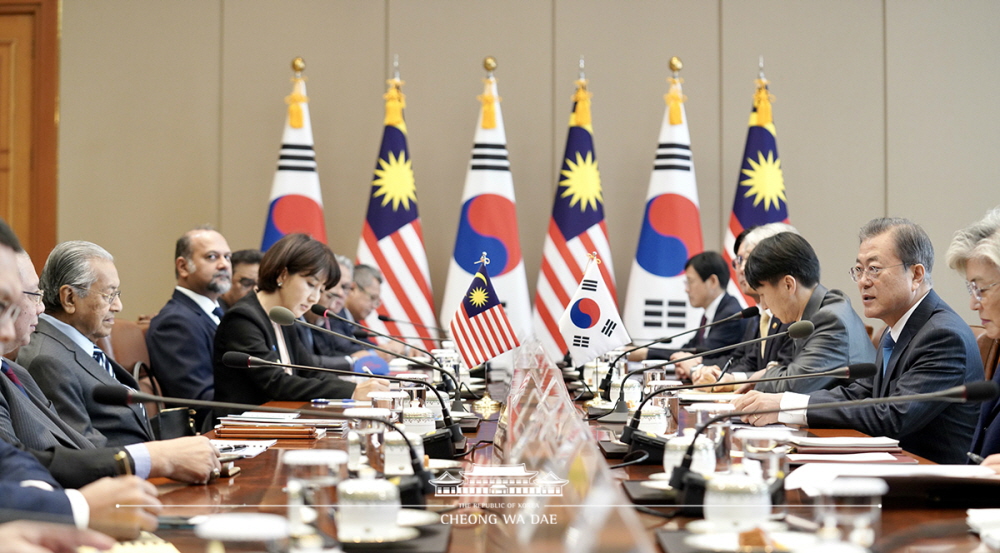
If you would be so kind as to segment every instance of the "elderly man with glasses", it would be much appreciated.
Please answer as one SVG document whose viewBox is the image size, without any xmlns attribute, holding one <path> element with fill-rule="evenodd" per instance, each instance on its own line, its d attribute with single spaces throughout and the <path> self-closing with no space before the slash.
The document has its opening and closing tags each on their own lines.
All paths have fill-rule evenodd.
<svg viewBox="0 0 1000 553">
<path fill-rule="evenodd" d="M 137 389 L 138 385 L 131 375 L 106 355 L 96 344 L 96 340 L 110 335 L 115 315 L 122 308 L 119 278 L 111 255 L 101 247 L 88 242 L 73 241 L 59 244 L 48 257 L 39 281 L 45 312 L 41 315 L 28 343 L 19 350 L 17 359 L 52 404 L 60 420 L 96 447 L 125 447 L 132 459 L 136 474 L 168 477 L 189 482 L 205 483 L 221 469 L 217 453 L 206 438 L 200 436 L 155 442 L 146 414 L 140 405 L 123 406 L 103 405 L 93 399 L 93 389 L 104 385 L 122 386 Z"/>
<path fill-rule="evenodd" d="M 744 418 L 755 426 L 772 423 L 807 424 L 811 427 L 852 428 L 873 436 L 886 436 L 900 440 L 903 449 L 938 463 L 963 463 L 972 440 L 979 409 L 979 405 L 936 402 L 913 402 L 809 411 L 809 404 L 898 396 L 938 391 L 982 379 L 984 374 L 978 346 L 969 326 L 932 290 L 931 272 L 934 259 L 933 245 L 923 229 L 906 219 L 879 218 L 861 228 L 859 253 L 850 274 L 857 283 L 866 317 L 881 319 L 887 326 L 877 352 L 875 376 L 831 389 L 807 394 L 766 394 L 751 392 L 736 402 L 737 410 L 764 410 L 774 408 L 804 408 L 788 413 L 751 415 Z"/>
</svg>

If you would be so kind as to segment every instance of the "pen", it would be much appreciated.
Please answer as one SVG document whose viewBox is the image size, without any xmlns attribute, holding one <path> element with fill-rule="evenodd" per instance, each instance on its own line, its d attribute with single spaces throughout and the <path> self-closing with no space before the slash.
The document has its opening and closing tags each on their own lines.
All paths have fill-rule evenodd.
<svg viewBox="0 0 1000 553">
<path fill-rule="evenodd" d="M 318 398 L 311 400 L 311 403 L 317 405 L 353 405 L 356 401 L 352 399 L 334 399 Z"/>
<path fill-rule="evenodd" d="M 985 459 L 981 456 L 971 452 L 968 452 L 966 455 L 972 462 L 973 463 L 978 465 L 982 463 Z"/>
</svg>

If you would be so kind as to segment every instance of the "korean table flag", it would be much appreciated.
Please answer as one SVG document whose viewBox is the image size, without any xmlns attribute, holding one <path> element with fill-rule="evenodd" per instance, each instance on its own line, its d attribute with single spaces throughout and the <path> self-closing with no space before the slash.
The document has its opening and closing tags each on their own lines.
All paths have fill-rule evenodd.
<svg viewBox="0 0 1000 553">
<path fill-rule="evenodd" d="M 603 279 L 598 266 L 601 262 L 596 253 L 591 254 L 582 280 L 567 308 L 559 320 L 560 332 L 567 344 L 574 366 L 580 366 L 611 350 L 631 342 L 631 339 L 623 324 L 609 290 Z"/>
</svg>

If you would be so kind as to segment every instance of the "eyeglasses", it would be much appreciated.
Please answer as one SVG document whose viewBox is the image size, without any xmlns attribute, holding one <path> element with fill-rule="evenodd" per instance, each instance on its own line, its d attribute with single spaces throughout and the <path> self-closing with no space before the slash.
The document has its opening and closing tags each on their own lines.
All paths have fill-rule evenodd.
<svg viewBox="0 0 1000 553">
<path fill-rule="evenodd" d="M 240 278 L 237 282 L 239 285 L 245 288 L 250 288 L 256 286 L 256 280 L 249 278 Z"/>
<path fill-rule="evenodd" d="M 111 293 L 95 292 L 98 294 L 107 302 L 109 306 L 114 304 L 116 299 L 120 299 L 122 294 L 121 290 L 117 290 Z M 83 292 L 89 292 L 92 290 L 82 289 L 74 287 L 76 290 Z"/>
<path fill-rule="evenodd" d="M 858 282 L 867 277 L 873 281 L 878 280 L 879 276 L 884 270 L 899 266 L 906 266 L 905 262 L 887 267 L 882 267 L 871 265 L 867 267 L 862 267 L 859 265 L 852 267 L 849 271 L 850 276 L 854 282 Z"/>
<path fill-rule="evenodd" d="M 42 305 L 43 303 L 44 292 L 40 290 L 41 291 L 35 292 L 23 291 L 24 294 L 30 296 L 33 302 L 38 305 Z"/>
<path fill-rule="evenodd" d="M 372 303 L 374 308 L 378 308 L 381 304 L 380 294 L 378 292 L 374 293 L 369 292 L 362 288 L 359 287 L 355 289 L 367 296 Z"/>
<path fill-rule="evenodd" d="M 967 289 L 970 295 L 978 301 L 982 301 L 983 292 L 997 286 L 1000 282 L 996 282 L 992 284 L 985 286 L 981 286 L 977 283 L 973 281 L 967 281 L 966 284 Z"/>
<path fill-rule="evenodd" d="M 743 264 L 745 260 L 742 255 L 738 255 L 732 260 L 731 265 L 733 269 L 738 271 Z"/>
<path fill-rule="evenodd" d="M 14 321 L 19 317 L 21 310 L 19 306 L 12 302 L 6 303 L 0 302 L 0 322 Z"/>
</svg>

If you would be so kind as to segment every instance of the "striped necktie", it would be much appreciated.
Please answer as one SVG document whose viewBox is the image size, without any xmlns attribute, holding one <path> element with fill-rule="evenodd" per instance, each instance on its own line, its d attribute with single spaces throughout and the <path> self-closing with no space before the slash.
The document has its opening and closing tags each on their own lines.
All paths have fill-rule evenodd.
<svg viewBox="0 0 1000 553">
<path fill-rule="evenodd" d="M 10 367 L 6 359 L 0 359 L 0 371 L 16 386 L 27 396 L 26 390 L 22 384 L 17 376 Z"/>
<path fill-rule="evenodd" d="M 100 348 L 95 345 L 93 352 L 93 357 L 108 373 L 113 379 L 117 380 L 112 366 L 109 360 L 104 352 Z"/>
<path fill-rule="evenodd" d="M 895 345 L 895 342 L 891 336 L 891 334 L 887 329 L 881 345 L 883 358 L 882 371 L 884 377 Z"/>
</svg>

